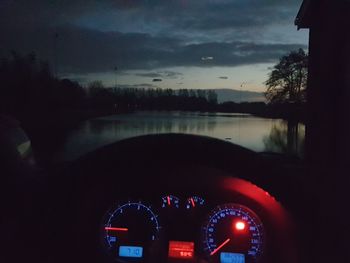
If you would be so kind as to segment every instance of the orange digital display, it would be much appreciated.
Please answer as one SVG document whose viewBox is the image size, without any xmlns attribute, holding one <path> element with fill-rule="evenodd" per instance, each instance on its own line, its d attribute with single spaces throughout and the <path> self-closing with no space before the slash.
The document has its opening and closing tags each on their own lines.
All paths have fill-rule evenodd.
<svg viewBox="0 0 350 263">
<path fill-rule="evenodd" d="M 171 258 L 192 259 L 194 256 L 194 242 L 174 241 L 169 241 L 169 251 L 168 256 Z"/>
</svg>

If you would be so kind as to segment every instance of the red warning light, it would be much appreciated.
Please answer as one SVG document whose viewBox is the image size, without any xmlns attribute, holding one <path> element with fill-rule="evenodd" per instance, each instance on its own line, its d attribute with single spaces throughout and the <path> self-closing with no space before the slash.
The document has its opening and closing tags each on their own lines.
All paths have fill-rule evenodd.
<svg viewBox="0 0 350 263">
<path fill-rule="evenodd" d="M 245 229 L 245 223 L 241 221 L 239 221 L 235 223 L 235 229 L 240 231 Z"/>
<path fill-rule="evenodd" d="M 191 259 L 193 258 L 194 254 L 194 244 L 193 242 L 173 241 L 169 241 L 169 251 L 168 256 L 171 258 Z"/>
</svg>

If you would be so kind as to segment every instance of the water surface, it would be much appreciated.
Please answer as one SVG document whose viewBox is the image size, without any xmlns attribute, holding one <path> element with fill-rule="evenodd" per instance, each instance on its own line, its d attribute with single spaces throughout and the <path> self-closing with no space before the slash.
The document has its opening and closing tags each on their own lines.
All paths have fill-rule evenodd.
<svg viewBox="0 0 350 263">
<path fill-rule="evenodd" d="M 303 124 L 292 124 L 280 119 L 271 119 L 258 117 L 247 114 L 219 113 L 179 112 L 135 112 L 137 113 L 123 114 L 110 116 L 88 120 L 83 122 L 70 132 L 62 148 L 56 156 L 56 160 L 72 160 L 86 153 L 108 144 L 119 141 L 123 139 L 146 134 L 177 133 L 194 134 L 208 136 L 237 144 L 257 152 L 261 152 L 265 151 L 290 154 L 302 157 L 305 133 L 305 128 Z"/>
</svg>

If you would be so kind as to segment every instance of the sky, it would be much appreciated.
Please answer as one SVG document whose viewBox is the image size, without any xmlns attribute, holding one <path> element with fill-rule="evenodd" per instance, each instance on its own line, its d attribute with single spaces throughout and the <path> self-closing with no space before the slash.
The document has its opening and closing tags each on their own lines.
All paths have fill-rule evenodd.
<svg viewBox="0 0 350 263">
<path fill-rule="evenodd" d="M 0 56 L 6 56 L 12 50 L 25 54 L 35 52 L 39 58 L 49 61 L 52 69 L 59 77 L 72 79 L 85 85 L 94 80 L 100 80 L 108 87 L 142 87 L 209 89 L 225 88 L 258 91 L 265 91 L 264 83 L 272 66 L 277 63 L 279 58 L 292 50 L 303 48 L 307 51 L 308 31 L 304 30 L 297 31 L 294 20 L 301 4 L 301 0 L 104 0 L 0 0 Z"/>
</svg>

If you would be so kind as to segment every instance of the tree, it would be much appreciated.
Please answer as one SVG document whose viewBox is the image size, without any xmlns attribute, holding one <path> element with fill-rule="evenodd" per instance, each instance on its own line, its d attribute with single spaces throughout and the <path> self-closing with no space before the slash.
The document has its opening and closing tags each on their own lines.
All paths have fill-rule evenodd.
<svg viewBox="0 0 350 263">
<path fill-rule="evenodd" d="M 97 81 L 93 81 L 88 84 L 88 90 L 91 96 L 94 96 L 100 93 L 105 89 L 105 88 L 102 81 L 95 80 Z"/>
<path fill-rule="evenodd" d="M 10 54 L 0 59 L 0 111 L 17 117 L 28 114 L 28 112 L 35 110 L 36 111 L 46 112 L 45 110 L 51 108 L 54 97 L 52 95 L 52 90 L 56 83 L 56 81 L 52 76 L 48 65 L 45 61 L 38 60 L 35 54 L 31 53 L 27 55 L 22 55 L 12 51 Z"/>
<path fill-rule="evenodd" d="M 209 103 L 217 105 L 216 104 L 218 103 L 217 94 L 214 90 L 208 90 L 207 93 L 207 99 Z"/>
<path fill-rule="evenodd" d="M 269 75 L 268 79 L 265 83 L 267 87 L 267 92 L 266 90 L 265 95 L 269 103 L 273 104 L 290 103 L 301 103 L 305 102 L 306 98 L 305 90 L 306 88 L 307 74 L 308 56 L 303 49 L 298 49 L 300 50 L 290 52 L 289 54 L 284 56 L 280 59 L 279 63 L 275 65 Z"/>
</svg>

